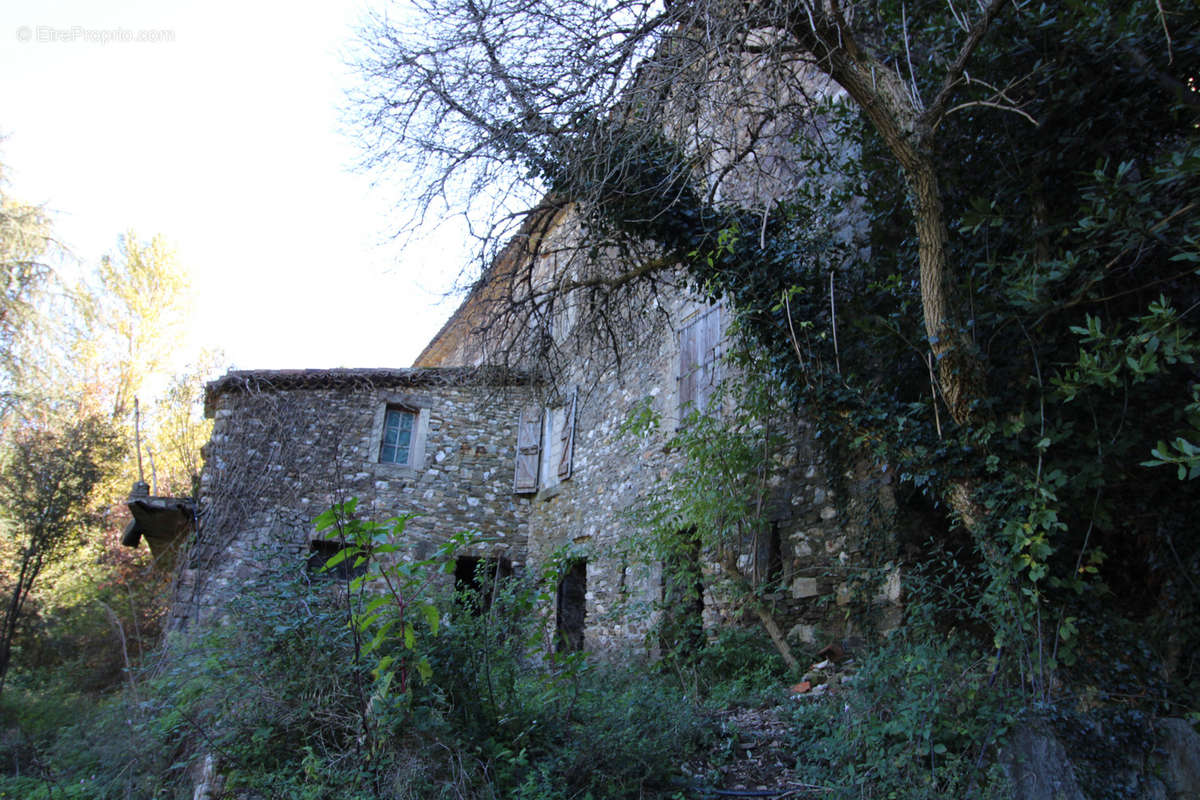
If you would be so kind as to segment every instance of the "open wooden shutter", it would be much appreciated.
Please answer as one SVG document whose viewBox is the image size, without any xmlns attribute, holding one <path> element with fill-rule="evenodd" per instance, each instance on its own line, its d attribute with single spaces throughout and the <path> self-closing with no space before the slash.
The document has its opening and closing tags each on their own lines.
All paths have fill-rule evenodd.
<svg viewBox="0 0 1200 800">
<path fill-rule="evenodd" d="M 560 456 L 557 470 L 559 478 L 564 480 L 571 477 L 572 471 L 574 437 L 577 396 L 578 392 L 577 388 L 572 391 L 570 399 L 564 407 L 560 443 Z"/>
<path fill-rule="evenodd" d="M 538 409 L 528 408 L 522 411 L 518 425 L 517 448 L 515 468 L 514 493 L 529 493 L 536 492 L 538 488 L 538 473 L 541 444 L 541 416 Z"/>
</svg>

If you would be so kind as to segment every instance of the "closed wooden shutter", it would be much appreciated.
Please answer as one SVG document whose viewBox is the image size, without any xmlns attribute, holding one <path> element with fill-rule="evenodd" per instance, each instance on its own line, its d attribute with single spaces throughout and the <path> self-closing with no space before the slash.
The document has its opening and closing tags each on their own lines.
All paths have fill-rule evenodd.
<svg viewBox="0 0 1200 800">
<path fill-rule="evenodd" d="M 577 388 L 572 392 L 568 402 L 563 409 L 560 454 L 557 472 L 559 478 L 564 480 L 570 478 L 572 473 L 573 452 L 577 397 Z"/>
<path fill-rule="evenodd" d="M 719 379 L 718 372 L 720 353 L 720 305 L 715 305 L 704 311 L 696 323 L 698 330 L 697 341 L 700 349 L 697 355 L 695 402 L 697 408 L 704 409 L 711 398 Z"/>
<path fill-rule="evenodd" d="M 694 408 L 703 410 L 707 404 L 719 379 L 718 373 L 721 335 L 720 304 L 705 308 L 681 330 L 679 335 L 680 353 L 680 369 L 678 379 L 678 391 L 679 409 L 681 418 Z"/>
<path fill-rule="evenodd" d="M 518 426 L 514 487 L 514 493 L 527 493 L 536 492 L 538 488 L 538 473 L 541 444 L 541 416 L 538 409 L 524 409 L 521 414 Z"/>
<path fill-rule="evenodd" d="M 693 322 L 684 327 L 679 334 L 680 358 L 680 368 L 678 378 L 678 402 L 681 419 L 690 411 L 695 399 L 697 356 L 698 351 L 697 330 Z"/>
</svg>

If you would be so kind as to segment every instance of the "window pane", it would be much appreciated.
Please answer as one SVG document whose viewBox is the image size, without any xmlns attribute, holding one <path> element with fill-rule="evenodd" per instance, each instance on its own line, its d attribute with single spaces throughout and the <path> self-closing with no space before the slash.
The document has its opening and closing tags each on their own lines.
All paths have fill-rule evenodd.
<svg viewBox="0 0 1200 800">
<path fill-rule="evenodd" d="M 407 410 L 395 408 L 387 408 L 385 415 L 384 426 L 379 461 L 404 465 L 408 463 L 413 430 L 416 414 Z"/>
</svg>

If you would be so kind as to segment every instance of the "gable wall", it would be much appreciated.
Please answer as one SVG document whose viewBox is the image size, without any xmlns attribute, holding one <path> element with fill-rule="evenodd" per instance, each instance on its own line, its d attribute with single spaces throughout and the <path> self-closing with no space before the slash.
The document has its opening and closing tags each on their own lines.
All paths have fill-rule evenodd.
<svg viewBox="0 0 1200 800">
<path fill-rule="evenodd" d="M 357 496 L 361 513 L 378 520 L 410 511 L 422 515 L 408 524 L 407 533 L 416 557 L 429 556 L 449 535 L 475 529 L 499 541 L 480 549 L 479 555 L 503 554 L 517 564 L 524 562 L 530 501 L 512 494 L 512 451 L 518 410 L 528 397 L 528 390 L 519 386 L 459 385 L 376 387 L 365 382 L 351 387 L 209 392 L 210 410 L 215 420 L 201 485 L 201 529 L 181 577 L 171 623 L 177 628 L 210 617 L 271 559 L 305 559 L 311 539 L 318 538 L 311 519 L 335 502 Z M 429 409 L 423 460 L 415 470 L 378 462 L 378 419 L 383 405 L 396 401 Z"/>
</svg>

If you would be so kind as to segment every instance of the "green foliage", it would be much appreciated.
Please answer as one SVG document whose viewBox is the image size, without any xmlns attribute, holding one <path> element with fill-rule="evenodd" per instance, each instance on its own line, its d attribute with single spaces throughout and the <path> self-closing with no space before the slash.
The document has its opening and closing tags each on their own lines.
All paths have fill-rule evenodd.
<svg viewBox="0 0 1200 800">
<path fill-rule="evenodd" d="M 864 661 L 851 690 L 803 701 L 796 708 L 793 720 L 796 753 L 804 755 L 797 767 L 803 780 L 829 787 L 830 798 L 936 798 L 969 796 L 982 787 L 985 796 L 1007 797 L 998 767 L 994 766 L 997 745 L 1020 712 L 1003 686 L 996 684 L 996 661 L 976 658 L 970 645 L 957 636 L 941 637 L 907 627 L 896 633 Z"/>
<path fill-rule="evenodd" d="M 979 567 L 988 648 L 998 640 L 1035 692 L 1048 693 L 1054 670 L 1071 659 L 1071 643 L 1089 623 L 1081 601 L 1107 595 L 1110 614 L 1147 615 L 1193 605 L 1188 568 L 1200 552 L 1200 539 L 1184 532 L 1191 503 L 1175 481 L 1197 475 L 1196 279 L 1200 213 L 1194 199 L 1200 180 L 1193 82 L 1200 71 L 1200 18 L 1193 9 L 1170 16 L 1171 58 L 1165 55 L 1162 24 L 1137 4 L 1080 2 L 1066 8 L 1027 6 L 1001 14 L 972 59 L 972 81 L 958 87 L 958 107 L 937 128 L 936 166 L 951 235 L 946 245 L 954 299 L 964 310 L 964 335 L 980 349 L 988 371 L 970 425 L 954 425 L 941 398 L 923 319 L 913 212 L 903 174 L 889 151 L 849 104 L 828 109 L 831 135 L 847 145 L 839 155 L 814 157 L 840 181 L 805 180 L 767 216 L 705 203 L 697 192 L 678 189 L 658 208 L 640 207 L 611 223 L 631 236 L 653 239 L 685 264 L 694 287 L 732 300 L 749 343 L 759 348 L 784 397 L 815 424 L 825 442 L 873 456 L 901 476 L 901 493 L 917 493 L 942 514 L 957 513 L 942 543 L 957 548 L 956 557 Z M 929 97 L 938 92 L 947 61 L 962 39 L 943 5 L 908 5 L 882 3 L 857 22 Z M 664 144 L 641 145 L 621 179 L 653 186 L 687 159 Z M 870 231 L 871 258 L 844 250 L 829 232 L 850 208 L 864 212 Z M 1020 108 L 1039 124 L 975 101 L 980 86 L 1003 86 L 1020 76 Z"/>
<path fill-rule="evenodd" d="M 430 657 L 437 694 L 437 717 L 441 720 L 443 741 L 455 741 L 460 751 L 472 752 L 484 765 L 488 784 L 501 796 L 545 800 L 555 798 L 656 796 L 700 737 L 696 706 L 682 697 L 676 683 L 639 668 L 592 663 L 581 653 L 545 654 L 554 587 L 572 554 L 563 551 L 549 558 L 541 574 L 482 583 L 491 589 L 486 604 L 472 591 L 459 593 L 457 611 L 435 642 Z"/>
<path fill-rule="evenodd" d="M 689 610 L 700 603 L 699 594 L 706 589 L 770 615 L 762 596 L 779 588 L 771 583 L 766 566 L 754 559 L 747 569 L 738 568 L 739 553 L 757 553 L 770 530 L 769 515 L 773 482 L 793 466 L 786 461 L 787 431 L 779 421 L 781 403 L 772 382 L 754 374 L 755 365 L 746 352 L 738 352 L 730 361 L 736 364 L 738 380 L 723 382 L 706 408 L 691 411 L 668 441 L 666 447 L 682 456 L 665 481 L 653 487 L 630 512 L 630 517 L 647 535 L 638 538 L 641 559 L 663 565 L 666 593 L 661 610 L 660 636 L 667 658 L 691 659 L 703 641 L 699 618 Z M 622 430 L 634 440 L 653 434 L 662 423 L 647 401 L 634 409 Z M 706 561 L 721 564 L 719 573 L 704 569 Z"/>
<path fill-rule="evenodd" d="M 79 419 L 52 425 L 24 424 L 14 435 L 0 471 L 0 523 L 3 527 L 5 552 L 13 557 L 16 567 L 8 587 L 0 639 L 0 689 L 8 672 L 13 644 L 31 591 L 45 567 L 61 557 L 78 542 L 97 518 L 95 493 L 107 467 L 119 458 L 122 448 L 110 421 L 98 416 L 84 416 Z"/>
<path fill-rule="evenodd" d="M 769 639 L 761 630 L 732 627 L 719 629 L 693 656 L 688 669 L 681 671 L 685 686 L 694 685 L 711 707 L 725 708 L 741 706 L 750 707 L 765 707 L 779 700 L 789 682 L 789 672 Z"/>
<path fill-rule="evenodd" d="M 363 657 L 376 660 L 372 672 L 381 702 L 393 700 L 392 683 L 397 680 L 396 690 L 401 697 L 408 694 L 413 673 L 426 683 L 433 673 L 429 663 L 418 647 L 418 630 L 425 629 L 432 636 L 438 636 L 441 612 L 430 595 L 434 576 L 453 563 L 453 556 L 460 549 L 478 541 L 478 535 L 466 533 L 454 536 L 441 545 L 433 557 L 418 560 L 408 556 L 414 543 L 403 534 L 412 514 L 377 522 L 356 518 L 357 497 L 328 508 L 313 521 L 318 532 L 334 536 L 341 547 L 324 565 L 324 571 L 347 565 L 347 591 L 352 603 L 350 622 Z M 352 570 L 362 571 L 350 578 Z"/>
<path fill-rule="evenodd" d="M 32 326 L 40 293 L 49 281 L 50 271 L 43 260 L 53 242 L 49 217 L 42 208 L 22 203 L 8 196 L 5 187 L 4 167 L 0 164 L 0 422 L 4 419 L 18 399 L 23 374 L 37 364 L 27 363 L 28 355 L 20 345 Z"/>
</svg>

